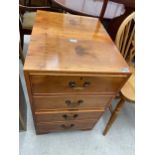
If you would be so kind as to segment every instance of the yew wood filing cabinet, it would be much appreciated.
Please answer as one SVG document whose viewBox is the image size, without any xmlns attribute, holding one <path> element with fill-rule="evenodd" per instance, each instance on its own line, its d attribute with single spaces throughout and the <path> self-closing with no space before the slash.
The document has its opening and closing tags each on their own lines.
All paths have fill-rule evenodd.
<svg viewBox="0 0 155 155">
<path fill-rule="evenodd" d="M 24 67 L 24 72 L 29 96 L 36 132 L 38 134 L 58 131 L 75 130 L 83 130 L 92 129 L 99 119 L 103 114 L 110 104 L 112 100 L 130 76 L 130 72 L 128 66 L 113 42 L 98 19 L 89 17 L 84 17 L 66 14 L 55 13 L 42 11 L 38 11 L 36 17 L 33 29 Z"/>
</svg>

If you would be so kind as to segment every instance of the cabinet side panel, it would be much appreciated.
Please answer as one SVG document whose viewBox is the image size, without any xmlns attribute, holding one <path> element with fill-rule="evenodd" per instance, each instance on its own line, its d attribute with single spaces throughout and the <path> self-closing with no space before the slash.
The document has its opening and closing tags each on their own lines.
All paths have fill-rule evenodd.
<svg viewBox="0 0 155 155">
<path fill-rule="evenodd" d="M 125 84 L 128 80 L 130 78 L 131 74 L 128 74 L 125 78 L 124 76 L 124 81 L 122 82 L 119 89 L 118 88 L 118 92 L 116 92 L 116 96 L 118 94 L 121 89 Z"/>
<path fill-rule="evenodd" d="M 33 117 L 34 125 L 37 133 L 36 119 L 35 116 L 35 111 L 33 103 L 32 93 L 31 88 L 31 84 L 30 80 L 29 73 L 28 71 L 24 71 L 24 75 L 26 83 L 27 90 L 29 98 L 29 100 L 30 104 Z"/>
</svg>

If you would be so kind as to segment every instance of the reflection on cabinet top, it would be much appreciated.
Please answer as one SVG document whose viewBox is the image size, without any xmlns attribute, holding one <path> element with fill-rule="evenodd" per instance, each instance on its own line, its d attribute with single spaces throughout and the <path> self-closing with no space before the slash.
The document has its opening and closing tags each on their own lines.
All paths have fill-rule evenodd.
<svg viewBox="0 0 155 155">
<path fill-rule="evenodd" d="M 42 11 L 38 11 L 36 16 L 35 23 L 33 29 L 24 67 L 24 70 L 31 71 L 55 72 L 75 73 L 109 73 L 130 74 L 128 66 L 108 34 L 100 22 L 97 18 L 78 16 L 66 14 L 57 13 Z"/>
</svg>

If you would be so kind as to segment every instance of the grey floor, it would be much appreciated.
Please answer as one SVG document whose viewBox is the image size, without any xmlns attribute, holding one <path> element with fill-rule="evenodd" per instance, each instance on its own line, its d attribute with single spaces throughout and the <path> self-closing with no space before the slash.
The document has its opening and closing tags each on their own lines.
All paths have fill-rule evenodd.
<svg viewBox="0 0 155 155">
<path fill-rule="evenodd" d="M 107 111 L 91 131 L 79 131 L 65 132 L 53 133 L 41 135 L 36 135 L 35 132 L 31 112 L 24 79 L 22 69 L 24 68 L 20 62 L 20 75 L 22 79 L 22 83 L 25 91 L 28 109 L 27 118 L 28 116 L 27 125 L 27 131 L 19 133 L 19 148 L 20 155 L 134 155 L 135 149 L 135 107 L 133 104 L 127 103 L 123 109 L 107 135 L 105 136 L 102 135 L 103 129 L 107 122 L 111 112 Z M 26 35 L 25 40 L 24 51 L 26 55 L 26 53 L 30 37 Z M 114 106 L 117 101 L 113 101 L 113 106 Z"/>
</svg>

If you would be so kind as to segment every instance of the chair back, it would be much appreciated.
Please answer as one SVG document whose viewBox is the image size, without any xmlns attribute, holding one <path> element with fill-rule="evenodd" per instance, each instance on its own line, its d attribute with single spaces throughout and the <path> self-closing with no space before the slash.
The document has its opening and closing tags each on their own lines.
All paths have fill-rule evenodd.
<svg viewBox="0 0 155 155">
<path fill-rule="evenodd" d="M 134 12 L 132 13 L 123 21 L 118 30 L 116 36 L 115 42 L 117 47 L 120 51 L 122 55 L 129 65 L 133 59 L 135 55 L 135 12 Z"/>
</svg>

